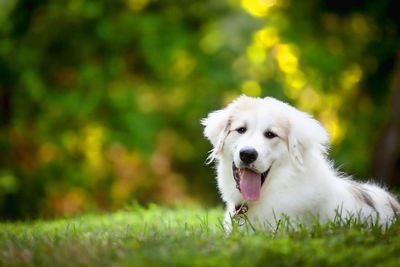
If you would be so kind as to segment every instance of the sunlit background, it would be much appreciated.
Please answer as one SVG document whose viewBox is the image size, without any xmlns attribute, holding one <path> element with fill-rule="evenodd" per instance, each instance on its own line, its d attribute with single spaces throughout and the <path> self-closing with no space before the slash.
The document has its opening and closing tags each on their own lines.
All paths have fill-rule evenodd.
<svg viewBox="0 0 400 267">
<path fill-rule="evenodd" d="M 208 207 L 220 203 L 216 189 L 212 167 L 205 165 L 209 143 L 203 138 L 200 120 L 209 112 L 223 106 L 241 94 L 277 97 L 313 114 L 329 131 L 332 142 L 331 154 L 340 169 L 361 178 L 382 181 L 393 189 L 400 185 L 400 60 L 399 31 L 400 21 L 395 1 L 295 0 L 137 0 L 115 1 L 77 0 L 66 1 L 0 0 L 0 218 L 8 220 L 73 215 L 88 211 L 117 210 L 135 201 L 144 205 L 153 202 L 165 205 L 196 205 Z"/>
</svg>

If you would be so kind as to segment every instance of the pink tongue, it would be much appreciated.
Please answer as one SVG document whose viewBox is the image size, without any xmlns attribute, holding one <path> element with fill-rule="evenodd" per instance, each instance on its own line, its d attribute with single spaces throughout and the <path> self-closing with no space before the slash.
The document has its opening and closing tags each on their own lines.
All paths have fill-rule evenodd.
<svg viewBox="0 0 400 267">
<path fill-rule="evenodd" d="M 261 184 L 261 175 L 246 169 L 240 169 L 240 190 L 245 200 L 250 201 L 254 201 L 258 200 L 260 194 Z"/>
</svg>

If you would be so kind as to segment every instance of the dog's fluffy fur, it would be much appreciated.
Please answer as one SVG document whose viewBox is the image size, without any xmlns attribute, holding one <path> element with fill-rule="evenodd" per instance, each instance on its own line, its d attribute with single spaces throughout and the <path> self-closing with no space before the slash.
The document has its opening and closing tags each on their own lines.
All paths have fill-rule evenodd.
<svg viewBox="0 0 400 267">
<path fill-rule="evenodd" d="M 363 219 L 371 219 L 382 224 L 390 223 L 400 211 L 400 205 L 394 197 L 382 188 L 372 183 L 359 183 L 337 172 L 326 157 L 329 138 L 327 133 L 320 123 L 306 113 L 300 111 L 285 103 L 272 98 L 256 98 L 241 96 L 225 108 L 211 113 L 201 122 L 205 126 L 204 135 L 209 139 L 213 146 L 209 157 L 210 161 L 217 160 L 217 182 L 220 193 L 227 209 L 225 223 L 229 226 L 236 206 L 245 203 L 248 207 L 247 217 L 253 225 L 275 225 L 278 219 L 285 216 L 302 223 L 307 223 L 311 215 L 325 221 L 332 219 L 339 214 L 343 217 L 353 216 Z M 241 181 L 236 182 L 235 175 L 244 180 L 262 175 L 266 176 L 260 188 L 251 182 L 246 188 Z M 240 154 L 247 150 L 256 151 L 256 159 L 247 160 Z M 246 178 L 243 173 L 250 175 Z"/>
</svg>

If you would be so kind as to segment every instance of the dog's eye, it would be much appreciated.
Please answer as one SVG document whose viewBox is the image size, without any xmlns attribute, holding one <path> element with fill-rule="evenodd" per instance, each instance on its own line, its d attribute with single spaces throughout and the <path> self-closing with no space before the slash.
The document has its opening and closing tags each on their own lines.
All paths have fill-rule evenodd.
<svg viewBox="0 0 400 267">
<path fill-rule="evenodd" d="M 240 134 L 244 134 L 247 130 L 246 127 L 241 127 L 235 130 Z"/>
<path fill-rule="evenodd" d="M 277 137 L 277 135 L 273 132 L 269 130 L 265 132 L 264 135 L 265 137 L 271 139 Z"/>
</svg>

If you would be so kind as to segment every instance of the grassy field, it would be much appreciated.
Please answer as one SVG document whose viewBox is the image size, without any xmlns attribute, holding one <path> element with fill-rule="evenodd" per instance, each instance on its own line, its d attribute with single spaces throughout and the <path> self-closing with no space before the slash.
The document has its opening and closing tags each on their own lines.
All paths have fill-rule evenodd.
<svg viewBox="0 0 400 267">
<path fill-rule="evenodd" d="M 222 209 L 191 209 L 183 208 L 169 209 L 153 206 L 146 208 L 136 206 L 113 214 L 85 215 L 77 218 L 48 221 L 35 221 L 28 223 L 0 223 L 0 266 L 186 266 L 400 266 L 400 220 L 384 232 L 376 226 L 369 228 L 362 224 L 345 222 L 336 222 L 323 225 L 316 224 L 310 229 L 303 227 L 294 229 L 285 225 L 275 231 L 257 231 L 253 233 L 246 233 L 235 231 L 227 236 L 221 228 Z"/>
</svg>

